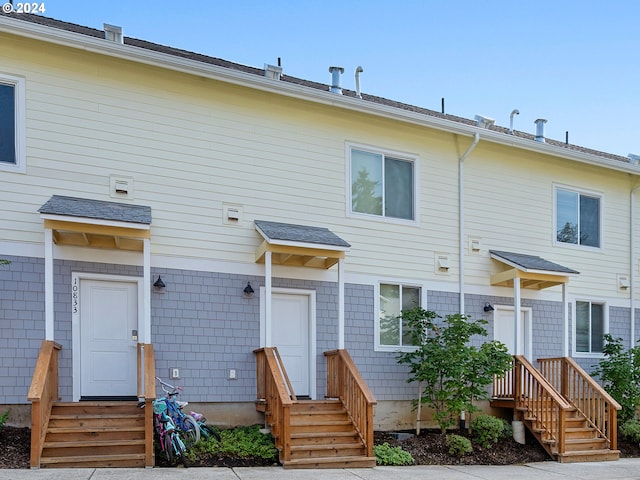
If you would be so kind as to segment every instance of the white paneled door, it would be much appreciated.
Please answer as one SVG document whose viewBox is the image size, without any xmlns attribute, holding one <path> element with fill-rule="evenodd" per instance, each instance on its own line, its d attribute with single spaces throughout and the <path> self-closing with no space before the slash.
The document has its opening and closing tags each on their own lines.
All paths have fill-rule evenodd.
<svg viewBox="0 0 640 480">
<path fill-rule="evenodd" d="M 137 357 L 136 353 L 138 322 L 138 285 L 134 282 L 81 279 L 79 291 L 81 369 L 80 382 L 80 393 L 82 397 L 112 397 L 133 396 L 137 395 Z"/>
<path fill-rule="evenodd" d="M 271 344 L 277 347 L 296 395 L 305 396 L 310 394 L 310 331 L 309 327 L 310 321 L 310 299 L 308 295 L 274 293 L 272 297 L 272 309 Z"/>
<path fill-rule="evenodd" d="M 530 338 L 531 324 L 530 320 L 531 313 L 531 309 L 521 309 L 520 325 L 518 332 L 518 338 L 516 338 L 516 334 L 514 314 L 514 307 L 508 307 L 496 306 L 494 313 L 494 339 L 504 343 L 507 347 L 510 354 L 517 354 L 524 355 L 527 359 L 531 360 L 531 336 Z"/>
</svg>

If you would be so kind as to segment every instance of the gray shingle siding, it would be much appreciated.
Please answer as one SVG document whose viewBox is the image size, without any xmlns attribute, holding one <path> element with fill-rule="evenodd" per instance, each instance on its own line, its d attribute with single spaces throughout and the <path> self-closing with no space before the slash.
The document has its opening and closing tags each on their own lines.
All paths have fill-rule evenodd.
<svg viewBox="0 0 640 480">
<path fill-rule="evenodd" d="M 155 346 L 157 374 L 166 379 L 170 368 L 177 367 L 181 372 L 180 384 L 185 387 L 185 399 L 194 402 L 252 402 L 255 398 L 255 361 L 253 350 L 260 345 L 260 286 L 264 285 L 264 277 L 220 273 L 154 268 L 151 275 L 161 275 L 167 286 L 165 293 L 151 293 L 152 340 Z M 44 260 L 35 258 L 6 257 L 12 265 L 0 267 L 0 299 L 2 330 L 0 337 L 0 404 L 25 403 L 31 378 L 44 332 Z M 375 286 L 347 283 L 345 287 L 345 345 L 378 400 L 407 400 L 415 397 L 416 385 L 406 383 L 407 367 L 398 365 L 395 353 L 374 351 L 375 312 L 374 307 Z M 113 275 L 142 276 L 142 267 L 61 260 L 54 260 L 55 339 L 63 348 L 60 353 L 60 393 L 64 401 L 72 399 L 72 359 L 71 272 L 99 273 Z M 273 287 L 314 290 L 316 294 L 316 334 L 317 396 L 322 399 L 326 391 L 326 363 L 323 352 L 338 347 L 337 283 L 274 278 Z M 564 331 L 561 302 L 522 300 L 523 306 L 532 308 L 533 359 L 561 355 Z M 465 308 L 473 319 L 487 318 L 488 340 L 493 338 L 493 318 L 482 311 L 485 302 L 500 305 L 514 305 L 511 297 L 465 295 Z M 443 316 L 457 313 L 459 309 L 458 294 L 450 292 L 428 291 L 428 308 Z M 610 332 L 629 341 L 629 309 L 622 307 L 609 307 Z M 241 293 L 249 280 L 256 291 L 254 298 L 245 298 Z M 590 372 L 597 359 L 577 359 L 580 365 Z M 228 380 L 229 369 L 236 369 L 237 380 Z M 478 345 L 482 338 L 474 338 L 473 342 Z"/>
</svg>

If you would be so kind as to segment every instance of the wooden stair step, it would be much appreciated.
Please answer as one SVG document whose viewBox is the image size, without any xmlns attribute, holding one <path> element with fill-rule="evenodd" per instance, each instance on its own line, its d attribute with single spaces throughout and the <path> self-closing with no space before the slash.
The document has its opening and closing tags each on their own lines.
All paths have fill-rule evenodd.
<svg viewBox="0 0 640 480">
<path fill-rule="evenodd" d="M 45 441 L 42 449 L 53 448 L 72 448 L 95 447 L 125 446 L 144 445 L 144 439 L 131 439 L 129 440 L 108 440 L 102 441 L 98 440 L 94 441 Z"/>
<path fill-rule="evenodd" d="M 40 463 L 42 467 L 50 466 L 61 467 L 120 467 L 143 466 L 145 457 L 143 453 L 135 454 L 94 455 L 88 456 L 43 457 L 42 456 Z"/>
<path fill-rule="evenodd" d="M 128 426 L 124 427 L 121 425 L 110 425 L 104 426 L 98 425 L 89 427 L 84 426 L 52 427 L 48 428 L 47 433 L 57 434 L 64 433 L 84 433 L 82 432 L 90 433 L 103 432 L 126 431 L 144 431 L 144 426 Z"/>
<path fill-rule="evenodd" d="M 350 442 L 352 443 L 332 444 L 324 444 L 302 445 L 297 445 L 291 446 L 291 451 L 301 451 L 312 450 L 321 451 L 343 449 L 364 448 L 361 442 Z"/>
<path fill-rule="evenodd" d="M 620 451 L 618 450 L 603 449 L 603 450 L 572 451 L 557 455 L 557 460 L 562 463 L 594 462 L 607 461 L 617 461 L 620 457 Z"/>
<path fill-rule="evenodd" d="M 376 466 L 376 457 L 358 456 L 339 456 L 337 457 L 313 458 L 296 459 L 287 461 L 283 465 L 285 469 L 290 468 L 329 468 L 333 469 L 350 468 L 372 468 Z"/>
</svg>

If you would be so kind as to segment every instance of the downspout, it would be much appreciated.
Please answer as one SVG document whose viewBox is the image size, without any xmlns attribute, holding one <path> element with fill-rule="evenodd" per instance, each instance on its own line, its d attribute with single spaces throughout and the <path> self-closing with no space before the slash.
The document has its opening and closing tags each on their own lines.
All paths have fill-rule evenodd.
<svg viewBox="0 0 640 480">
<path fill-rule="evenodd" d="M 630 199 L 630 313 L 631 329 L 630 348 L 635 347 L 635 303 L 634 299 L 636 272 L 635 271 L 635 260 L 634 251 L 635 237 L 634 233 L 635 229 L 635 192 L 640 188 L 640 184 L 631 190 Z"/>
<path fill-rule="evenodd" d="M 480 139 L 479 133 L 475 133 L 473 142 L 467 149 L 459 159 L 459 286 L 460 296 L 459 300 L 460 304 L 460 314 L 465 314 L 465 303 L 464 298 L 465 292 L 464 283 L 465 274 L 464 267 L 464 161 L 476 146 Z"/>
</svg>

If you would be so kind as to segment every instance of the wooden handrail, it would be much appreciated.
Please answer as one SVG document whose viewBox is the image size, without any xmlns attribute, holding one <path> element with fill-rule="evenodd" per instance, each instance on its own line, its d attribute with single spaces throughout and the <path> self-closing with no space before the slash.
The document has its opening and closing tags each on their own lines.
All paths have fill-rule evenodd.
<svg viewBox="0 0 640 480">
<path fill-rule="evenodd" d="M 276 446 L 280 452 L 280 461 L 285 462 L 291 460 L 290 408 L 295 403 L 290 396 L 283 374 L 284 369 L 278 361 L 275 347 L 264 347 L 253 351 L 256 356 L 256 363 L 257 397 L 259 401 L 265 401 L 267 405 L 267 415 Z"/>
<path fill-rule="evenodd" d="M 609 442 L 610 449 L 617 450 L 617 412 L 621 407 L 618 402 L 614 399 L 589 375 L 570 357 L 557 357 L 538 360 L 542 374 L 563 396 L 572 405 L 586 418 L 591 426 L 598 431 L 600 435 Z"/>
<path fill-rule="evenodd" d="M 152 344 L 144 344 L 138 343 L 137 348 L 137 368 L 138 376 L 137 380 L 138 388 L 138 399 L 144 399 L 145 404 L 144 413 L 145 437 L 145 467 L 154 467 L 154 454 L 153 441 L 154 437 L 153 414 L 153 402 L 156 398 L 155 359 L 154 348 Z"/>
<path fill-rule="evenodd" d="M 367 456 L 373 457 L 373 407 L 378 403 L 360 373 L 347 350 L 339 349 L 324 352 L 327 362 L 327 397 L 340 399 L 366 448 Z"/>
<path fill-rule="evenodd" d="M 287 372 L 285 368 L 277 347 L 272 347 L 274 352 L 277 363 L 286 385 L 291 399 L 295 402 L 297 399 L 294 390 Z"/>
<path fill-rule="evenodd" d="M 523 355 L 515 355 L 514 360 L 514 402 L 516 411 L 524 412 L 524 416 L 535 424 L 535 427 L 540 429 L 543 440 L 555 442 L 558 455 L 565 453 L 565 423 L 568 413 L 574 408 L 565 400 L 533 365 Z"/>
<path fill-rule="evenodd" d="M 40 349 L 27 399 L 32 403 L 31 414 L 31 445 L 30 464 L 31 468 L 39 468 L 41 456 L 53 402 L 58 399 L 58 353 L 62 347 L 57 343 L 51 340 L 43 340 Z"/>
</svg>

